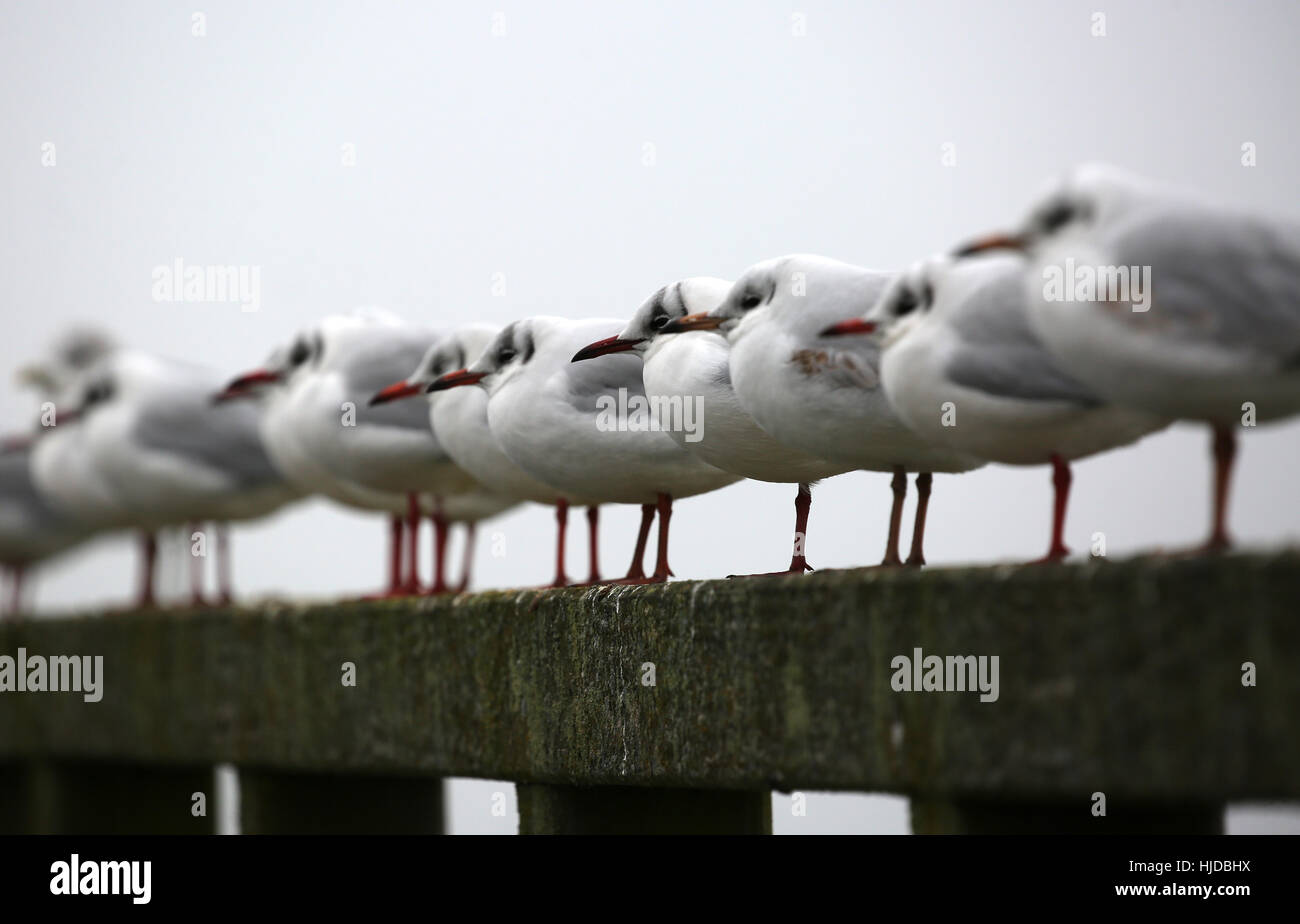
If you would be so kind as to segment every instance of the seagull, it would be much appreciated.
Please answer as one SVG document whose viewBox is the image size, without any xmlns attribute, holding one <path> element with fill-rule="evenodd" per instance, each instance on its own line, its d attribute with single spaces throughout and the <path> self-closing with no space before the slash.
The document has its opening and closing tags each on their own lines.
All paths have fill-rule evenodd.
<svg viewBox="0 0 1300 924">
<path fill-rule="evenodd" d="M 985 463 L 976 457 L 934 445 L 915 435 L 897 416 L 879 383 L 879 348 L 868 338 L 838 338 L 825 336 L 827 326 L 864 312 L 875 303 L 893 276 L 814 255 L 790 255 L 754 265 L 738 279 L 721 305 L 709 312 L 680 318 L 666 326 L 671 331 L 723 330 L 729 340 L 731 380 L 742 408 L 760 427 L 779 442 L 827 461 L 855 468 L 892 472 L 893 505 L 883 565 L 922 565 L 924 529 L 933 472 L 965 472 Z M 903 563 L 898 550 L 907 471 L 917 472 L 918 503 L 909 558 Z"/>
<path fill-rule="evenodd" d="M 329 485 L 328 490 L 355 505 L 374 506 L 400 517 L 405 507 L 407 574 L 389 593 L 419 593 L 417 567 L 419 519 L 425 511 L 421 496 L 433 498 L 429 513 L 434 525 L 434 578 L 429 594 L 451 592 L 444 571 L 449 523 L 472 523 L 507 509 L 514 501 L 488 492 L 442 450 L 430 426 L 427 409 L 418 405 L 371 406 L 367 400 L 384 384 L 413 366 L 440 334 L 404 324 L 393 315 L 373 310 L 329 317 L 298 338 L 276 366 L 239 377 L 227 388 L 227 395 L 256 384 L 287 378 L 292 380 L 287 415 L 282 408 L 275 421 L 287 423 L 291 433 L 290 467 L 299 469 L 307 480 Z M 466 547 L 466 580 L 473 551 Z M 303 454 L 312 461 L 301 464 Z"/>
<path fill-rule="evenodd" d="M 592 343 L 577 354 L 575 361 L 626 352 L 642 358 L 645 392 L 662 407 L 683 406 L 684 402 L 701 401 L 700 419 L 706 424 L 697 435 L 679 427 L 667 431 L 680 446 L 708 464 L 741 477 L 768 482 L 797 484 L 794 548 L 789 568 L 776 574 L 802 573 L 813 569 L 806 562 L 806 531 L 813 482 L 854 468 L 850 465 L 832 463 L 787 446 L 767 435 L 742 408 L 732 385 L 729 364 L 730 346 L 725 336 L 713 330 L 674 334 L 669 325 L 689 315 L 708 312 L 721 304 L 734 284 L 714 277 L 687 278 L 659 290 L 638 309 L 620 335 Z"/>
<path fill-rule="evenodd" d="M 88 538 L 93 533 L 85 524 L 62 514 L 49 503 L 36 487 L 31 470 L 33 437 L 17 436 L 6 439 L 0 447 L 0 562 L 10 581 L 9 612 L 15 615 L 23 611 L 23 582 L 31 567 L 68 549 Z"/>
<path fill-rule="evenodd" d="M 1128 444 L 1167 425 L 1169 420 L 1108 404 L 1066 372 L 1040 342 L 1029 323 L 1025 303 L 1023 258 L 994 257 L 955 262 L 940 256 L 917 264 L 894 280 L 864 319 L 850 319 L 827 330 L 829 335 L 864 334 L 874 336 L 881 347 L 881 379 L 893 407 L 910 428 L 930 442 L 1008 465 L 1052 465 L 1054 496 L 1050 546 L 1043 562 L 1059 561 L 1069 554 L 1062 537 L 1071 480 L 1070 461 Z"/>
<path fill-rule="evenodd" d="M 573 363 L 574 353 L 594 341 L 617 335 L 626 322 L 607 319 L 572 320 L 540 315 L 507 325 L 471 366 L 447 373 L 427 387 L 432 392 L 479 383 L 488 390 L 488 423 L 503 451 L 520 467 L 558 492 L 581 496 L 592 502 L 642 504 L 642 526 L 631 568 L 622 583 L 665 582 L 672 573 L 668 563 L 668 535 L 673 499 L 712 491 L 739 479 L 691 456 L 649 420 L 640 364 L 634 357 L 615 356 L 601 363 Z M 641 567 L 652 510 L 659 513 L 658 552 L 655 571 L 647 577 Z"/>
<path fill-rule="evenodd" d="M 565 545 L 569 505 L 587 503 L 583 497 L 562 494 L 522 469 L 504 453 L 491 431 L 487 414 L 488 396 L 483 388 L 460 388 L 428 394 L 430 421 L 435 435 L 448 455 L 465 470 L 473 473 L 476 480 L 500 496 L 552 505 L 556 507 L 557 525 L 556 573 L 551 587 L 569 586 L 565 563 Z M 471 360 L 477 359 L 501 331 L 499 325 L 475 324 L 464 326 L 431 346 L 410 375 L 378 392 L 370 401 L 372 406 L 422 394 L 443 374 L 466 367 Z M 587 584 L 600 582 L 598 558 L 598 506 L 592 502 L 587 508 L 590 568 Z"/>
<path fill-rule="evenodd" d="M 1015 233 L 987 236 L 957 250 L 959 257 L 1005 248 L 1027 252 L 1029 259 L 1024 281 L 1033 328 L 1064 369 L 1111 403 L 1165 417 L 1202 421 L 1212 426 L 1215 469 L 1210 535 L 1203 550 L 1218 551 L 1230 547 L 1226 520 L 1237 427 L 1278 420 L 1300 412 L 1300 222 L 1251 214 L 1170 190 L 1110 166 L 1091 164 L 1078 167 L 1052 186 Z"/>
<path fill-rule="evenodd" d="M 86 371 L 79 404 L 73 409 L 70 439 L 61 439 L 67 421 L 56 426 L 56 432 L 38 439 L 32 465 L 36 483 L 58 508 L 114 526 L 129 526 L 142 530 L 144 551 L 139 606 L 153 606 L 157 531 L 169 526 L 250 519 L 267 515 L 298 496 L 271 463 L 260 443 L 257 408 L 238 405 L 215 406 L 208 400 L 217 380 L 202 368 L 135 351 L 117 350 Z M 217 526 L 214 537 L 219 566 L 221 603 L 230 603 L 229 560 L 224 527 Z M 194 604 L 203 603 L 198 556 L 194 559 Z"/>
</svg>

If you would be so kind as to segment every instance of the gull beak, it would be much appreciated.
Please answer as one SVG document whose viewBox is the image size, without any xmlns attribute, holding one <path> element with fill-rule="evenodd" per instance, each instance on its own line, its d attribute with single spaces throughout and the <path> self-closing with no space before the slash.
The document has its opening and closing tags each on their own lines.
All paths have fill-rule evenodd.
<svg viewBox="0 0 1300 924">
<path fill-rule="evenodd" d="M 862 318 L 852 318 L 829 326 L 822 330 L 819 335 L 825 337 L 855 334 L 871 334 L 877 330 L 877 325 Z"/>
<path fill-rule="evenodd" d="M 706 312 L 700 312 L 671 320 L 660 329 L 660 333 L 678 333 L 705 330 L 717 330 L 728 319 L 720 317 L 716 317 Z"/>
<path fill-rule="evenodd" d="M 372 407 L 419 394 L 423 391 L 423 386 L 419 384 L 411 384 L 404 380 L 390 385 L 377 392 L 368 403 Z"/>
<path fill-rule="evenodd" d="M 990 251 L 1003 250 L 1025 251 L 1027 243 L 1023 235 L 994 233 L 972 241 L 954 250 L 952 256 L 958 258 L 963 258 Z"/>
<path fill-rule="evenodd" d="M 214 395 L 212 401 L 216 404 L 235 399 L 251 397 L 260 386 L 277 382 L 282 378 L 279 373 L 267 370 L 256 370 L 233 379 L 224 390 Z"/>
<path fill-rule="evenodd" d="M 19 385 L 36 387 L 48 390 L 52 390 L 55 386 L 54 378 L 44 366 L 38 365 L 29 365 L 19 369 L 16 374 L 15 380 Z"/>
<path fill-rule="evenodd" d="M 426 392 L 435 392 L 461 386 L 477 384 L 485 377 L 487 373 L 471 372 L 467 369 L 461 369 L 444 374 L 427 387 Z"/>
<path fill-rule="evenodd" d="M 645 338 L 631 339 L 625 339 L 615 336 L 594 342 L 578 351 L 570 361 L 574 363 L 604 355 L 633 350 Z"/>
</svg>

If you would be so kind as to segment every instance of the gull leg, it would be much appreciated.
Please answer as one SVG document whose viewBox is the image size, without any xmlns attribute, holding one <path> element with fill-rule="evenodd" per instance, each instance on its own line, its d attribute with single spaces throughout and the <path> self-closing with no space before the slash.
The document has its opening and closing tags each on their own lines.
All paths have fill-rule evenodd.
<svg viewBox="0 0 1300 924">
<path fill-rule="evenodd" d="M 561 497 L 556 504 L 557 537 L 556 558 L 556 570 L 554 579 L 550 587 L 556 588 L 568 586 L 569 582 L 565 569 L 568 513 L 568 501 Z"/>
<path fill-rule="evenodd" d="M 141 550 L 142 554 L 139 592 L 137 600 L 137 608 L 151 608 L 155 606 L 154 585 L 154 578 L 157 560 L 157 541 L 156 534 L 151 531 L 144 531 L 141 535 Z"/>
<path fill-rule="evenodd" d="M 394 515 L 390 520 L 389 563 L 389 580 L 387 592 L 380 596 L 397 596 L 401 594 L 402 590 L 401 570 L 402 560 L 401 560 L 404 530 L 404 523 L 401 517 Z"/>
<path fill-rule="evenodd" d="M 655 504 L 642 504 L 642 516 L 632 560 L 627 574 L 622 580 L 623 582 L 636 583 L 646 580 L 643 564 L 651 524 L 655 514 Z"/>
<path fill-rule="evenodd" d="M 1215 425 L 1214 429 L 1212 447 L 1215 466 L 1213 488 L 1212 531 L 1203 551 L 1210 552 L 1219 552 L 1227 550 L 1231 545 L 1226 525 L 1230 485 L 1236 453 L 1236 436 L 1230 426 Z"/>
<path fill-rule="evenodd" d="M 1072 482 L 1072 475 L 1069 463 L 1058 454 L 1054 453 L 1050 456 L 1053 472 L 1052 480 L 1054 495 L 1051 540 L 1047 554 L 1035 563 L 1055 563 L 1064 560 L 1069 554 L 1069 550 L 1064 544 L 1063 535 L 1070 490 Z"/>
<path fill-rule="evenodd" d="M 188 536 L 189 542 L 190 561 L 191 607 L 202 607 L 205 602 L 203 598 L 204 559 L 194 553 L 194 534 L 201 531 L 202 523 L 190 523 Z M 204 537 L 205 549 L 206 553 L 206 537 Z"/>
<path fill-rule="evenodd" d="M 458 594 L 466 592 L 470 584 L 476 540 L 476 523 L 472 521 L 465 524 L 466 538 L 463 554 L 461 577 L 457 589 Z"/>
<path fill-rule="evenodd" d="M 757 577 L 796 574 L 814 570 L 807 562 L 805 557 L 807 526 L 807 522 L 811 504 L 811 486 L 802 482 L 798 487 L 795 501 L 796 519 L 794 539 L 794 550 L 789 568 L 785 571 L 746 575 L 728 575 L 728 578 L 747 577 Z"/>
<path fill-rule="evenodd" d="M 434 529 L 434 581 L 429 590 L 429 595 L 438 595 L 450 592 L 451 588 L 446 582 L 446 556 L 448 532 L 448 524 L 443 514 L 442 509 L 441 499 L 435 497 L 434 512 L 431 517 Z"/>
<path fill-rule="evenodd" d="M 217 571 L 218 587 L 218 604 L 225 606 L 230 605 L 233 601 L 232 581 L 231 577 L 232 567 L 231 562 L 228 529 L 227 524 L 221 523 L 213 524 L 216 542 Z"/>
<path fill-rule="evenodd" d="M 589 543 L 589 575 L 587 581 L 588 585 L 599 583 L 600 579 L 598 556 L 598 532 L 599 510 L 598 506 L 592 505 L 587 508 L 586 514 L 588 523 Z"/>
<path fill-rule="evenodd" d="M 664 493 L 659 493 L 657 507 L 659 518 L 657 561 L 655 570 L 648 580 L 652 582 L 666 582 L 673 573 L 668 563 L 668 546 L 670 521 L 672 514 L 672 498 L 670 494 Z"/>
<path fill-rule="evenodd" d="M 908 558 L 905 562 L 906 566 L 919 567 L 925 564 L 923 549 L 925 527 L 932 482 L 932 473 L 924 472 L 918 474 L 915 481 L 918 497 L 911 547 Z"/>
<path fill-rule="evenodd" d="M 413 595 L 420 593 L 418 574 L 419 529 L 421 516 L 418 493 L 410 491 L 407 496 L 406 545 L 406 575 L 401 587 L 405 593 Z"/>
<path fill-rule="evenodd" d="M 907 486 L 906 472 L 902 466 L 894 466 L 891 486 L 893 493 L 893 504 L 891 510 L 890 524 L 885 555 L 881 563 L 882 566 L 896 566 L 902 563 L 899 551 L 902 512 Z"/>
</svg>

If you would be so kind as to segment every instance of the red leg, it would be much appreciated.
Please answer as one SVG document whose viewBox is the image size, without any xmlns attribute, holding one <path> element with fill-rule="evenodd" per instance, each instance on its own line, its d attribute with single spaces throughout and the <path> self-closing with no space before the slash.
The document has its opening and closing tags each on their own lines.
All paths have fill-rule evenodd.
<svg viewBox="0 0 1300 924">
<path fill-rule="evenodd" d="M 1063 540 L 1064 528 L 1072 479 L 1072 475 L 1069 463 L 1058 454 L 1054 453 L 1050 457 L 1053 473 L 1052 477 L 1054 500 L 1053 505 L 1051 537 L 1048 552 L 1038 563 L 1053 563 L 1063 561 L 1069 554 L 1069 550 L 1065 545 Z"/>
<path fill-rule="evenodd" d="M 232 581 L 231 576 L 232 569 L 227 524 L 214 524 L 218 575 L 218 601 L 220 605 L 227 606 L 233 603 Z"/>
<path fill-rule="evenodd" d="M 918 495 L 918 500 L 914 522 L 914 528 L 909 556 L 905 563 L 908 566 L 919 567 L 925 564 L 923 550 L 924 534 L 932 483 L 932 473 L 918 473 L 915 483 Z"/>
<path fill-rule="evenodd" d="M 387 591 L 382 596 L 399 596 L 402 592 L 401 572 L 402 568 L 402 552 L 404 525 L 401 516 L 392 516 L 390 522 L 389 565 L 389 579 Z"/>
<path fill-rule="evenodd" d="M 642 516 L 632 560 L 628 572 L 621 582 L 632 583 L 639 583 L 646 579 L 643 564 L 650 529 L 655 513 L 655 504 L 642 504 Z"/>
<path fill-rule="evenodd" d="M 404 592 L 412 595 L 420 593 L 418 574 L 419 529 L 421 514 L 418 494 L 410 491 L 407 495 L 406 543 L 406 571 L 402 586 Z"/>
<path fill-rule="evenodd" d="M 203 598 L 204 558 L 196 555 L 194 549 L 195 533 L 200 533 L 200 539 L 203 543 L 205 555 L 207 538 L 201 534 L 202 524 L 198 523 L 190 523 L 188 532 L 190 559 L 191 607 L 203 607 L 205 602 Z"/>
<path fill-rule="evenodd" d="M 17 619 L 23 611 L 23 584 L 26 566 L 22 564 L 12 565 L 8 570 L 11 582 L 10 613 L 11 618 Z"/>
<path fill-rule="evenodd" d="M 140 585 L 137 603 L 137 608 L 151 608 L 155 605 L 154 586 L 154 577 L 157 559 L 157 543 L 156 534 L 146 530 L 141 536 L 142 563 L 140 579 Z"/>
<path fill-rule="evenodd" d="M 882 566 L 896 566 L 902 563 L 899 551 L 902 512 L 907 486 L 906 474 L 903 466 L 895 466 L 891 486 L 893 494 L 889 532 L 885 556 L 881 562 Z"/>
<path fill-rule="evenodd" d="M 457 593 L 463 593 L 467 591 L 470 584 L 476 539 L 476 523 L 469 522 L 465 524 L 466 538 L 463 554 L 461 577 L 457 589 Z"/>
<path fill-rule="evenodd" d="M 598 532 L 599 510 L 598 506 L 592 505 L 587 508 L 586 514 L 588 523 L 589 543 L 589 574 L 587 584 L 595 584 L 600 582 L 600 573 L 598 558 Z"/>
<path fill-rule="evenodd" d="M 450 592 L 451 588 L 446 582 L 446 555 L 448 532 L 448 523 L 443 515 L 440 499 L 436 498 L 434 512 L 431 517 L 434 529 L 434 579 L 429 591 L 429 595 L 438 595 Z"/>
<path fill-rule="evenodd" d="M 668 550 L 669 528 L 672 511 L 672 498 L 670 494 L 658 493 L 658 506 L 659 524 L 657 561 L 655 570 L 649 580 L 653 582 L 665 582 L 673 573 L 668 563 Z"/>
<path fill-rule="evenodd" d="M 1212 531 L 1204 549 L 1207 552 L 1219 552 L 1227 550 L 1231 545 L 1226 526 L 1230 484 L 1236 453 L 1236 436 L 1230 426 L 1215 425 L 1212 446 L 1215 465 L 1213 490 Z"/>
<path fill-rule="evenodd" d="M 556 556 L 556 570 L 554 579 L 550 587 L 567 587 L 569 583 L 565 568 L 567 533 L 568 509 L 569 505 L 567 499 L 559 498 L 556 504 L 557 535 Z"/>
<path fill-rule="evenodd" d="M 807 564 L 805 555 L 806 545 L 807 523 L 811 502 L 811 490 L 809 484 L 799 484 L 795 500 L 796 520 L 793 553 L 789 569 L 785 571 L 747 575 L 729 575 L 728 578 L 773 576 L 804 573 L 815 569 Z"/>
</svg>

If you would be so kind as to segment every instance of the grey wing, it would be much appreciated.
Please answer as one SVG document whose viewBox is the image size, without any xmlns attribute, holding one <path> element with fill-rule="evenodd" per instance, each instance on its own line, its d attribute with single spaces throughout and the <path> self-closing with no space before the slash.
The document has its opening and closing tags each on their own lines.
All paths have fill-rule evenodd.
<svg viewBox="0 0 1300 924">
<path fill-rule="evenodd" d="M 363 424 L 431 432 L 428 401 L 415 397 L 371 407 L 368 400 L 382 388 L 404 379 L 414 371 L 426 352 L 437 338 L 436 334 L 397 327 L 371 339 L 351 357 L 344 370 L 346 391 L 356 403 L 358 419 Z"/>
<path fill-rule="evenodd" d="M 996 396 L 1024 400 L 1065 401 L 1085 406 L 1095 406 L 1103 403 L 1095 394 L 1060 368 L 1032 331 L 1025 309 L 1022 271 L 1017 269 L 1000 274 L 971 293 L 956 312 L 952 324 L 958 335 L 960 344 L 953 352 L 945 367 L 945 373 L 954 383 Z"/>
<path fill-rule="evenodd" d="M 1300 225 L 1213 210 L 1186 208 L 1144 212 L 1118 226 L 1109 238 L 1110 252 L 1126 266 L 1151 266 L 1151 308 L 1145 315 L 1132 318 L 1133 324 L 1158 324 L 1164 332 L 1193 339 L 1206 339 L 1291 363 L 1300 362 Z"/>
<path fill-rule="evenodd" d="M 633 355 L 615 353 L 592 360 L 563 365 L 557 374 L 562 376 L 567 399 L 572 406 L 582 412 L 595 412 L 599 410 L 597 403 L 600 396 L 609 395 L 617 401 L 620 389 L 625 389 L 628 397 L 646 395 L 642 375 L 642 361 Z"/>
<path fill-rule="evenodd" d="M 214 404 L 210 401 L 211 390 L 186 390 L 164 400 L 145 402 L 135 422 L 133 436 L 141 445 L 160 451 L 174 454 L 200 465 L 225 472 L 240 484 L 250 487 L 274 484 L 283 480 L 266 453 L 259 432 L 260 409 L 255 405 L 241 400 Z"/>
</svg>

